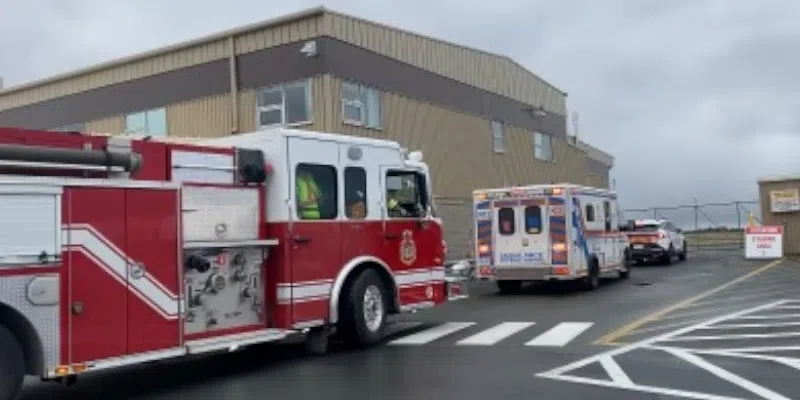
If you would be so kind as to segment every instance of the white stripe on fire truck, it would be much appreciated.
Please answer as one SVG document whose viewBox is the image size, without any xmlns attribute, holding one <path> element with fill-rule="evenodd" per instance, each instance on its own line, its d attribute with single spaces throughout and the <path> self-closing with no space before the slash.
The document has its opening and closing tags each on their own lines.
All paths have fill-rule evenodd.
<svg viewBox="0 0 800 400">
<path fill-rule="evenodd" d="M 294 283 L 279 283 L 277 292 L 278 302 L 282 304 L 315 301 L 320 301 L 329 299 L 333 286 L 333 279 L 306 281 Z M 394 274 L 396 283 L 400 287 L 411 287 L 439 283 L 443 281 L 445 277 L 444 267 L 435 267 L 431 269 L 419 269 L 399 271 Z"/>
<path fill-rule="evenodd" d="M 128 266 L 134 262 L 97 231 L 85 225 L 79 226 L 67 226 L 62 232 L 66 248 L 79 251 L 88 257 L 111 276 L 163 317 L 167 319 L 177 319 L 179 314 L 179 305 L 178 296 L 168 290 L 151 275 L 147 273 L 140 279 L 128 279 Z"/>
</svg>

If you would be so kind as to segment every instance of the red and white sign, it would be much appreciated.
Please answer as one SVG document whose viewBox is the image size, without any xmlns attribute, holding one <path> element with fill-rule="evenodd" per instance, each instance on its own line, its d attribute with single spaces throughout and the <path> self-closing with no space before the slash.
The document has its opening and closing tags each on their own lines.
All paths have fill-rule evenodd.
<svg viewBox="0 0 800 400">
<path fill-rule="evenodd" d="M 748 259 L 775 259 L 783 257 L 783 245 L 782 241 L 783 235 L 783 226 L 753 226 L 745 228 L 745 239 L 746 243 L 745 248 L 745 257 Z"/>
</svg>

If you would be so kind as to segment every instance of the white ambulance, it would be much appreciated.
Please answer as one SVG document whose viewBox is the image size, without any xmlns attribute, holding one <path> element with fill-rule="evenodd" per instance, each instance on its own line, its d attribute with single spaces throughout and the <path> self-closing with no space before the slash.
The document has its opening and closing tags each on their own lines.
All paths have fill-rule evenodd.
<svg viewBox="0 0 800 400">
<path fill-rule="evenodd" d="M 479 190 L 473 191 L 474 207 L 474 232 L 476 277 L 496 281 L 501 292 L 516 292 L 527 281 L 579 281 L 586 290 L 598 288 L 601 278 L 628 278 L 630 271 L 627 237 L 619 230 L 617 197 L 614 191 L 570 184 L 551 184 Z"/>
</svg>

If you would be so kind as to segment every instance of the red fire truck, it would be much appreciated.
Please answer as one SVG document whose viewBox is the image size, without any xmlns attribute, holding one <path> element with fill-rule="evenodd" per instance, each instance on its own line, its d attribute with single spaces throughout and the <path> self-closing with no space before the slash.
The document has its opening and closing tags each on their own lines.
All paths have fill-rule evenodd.
<svg viewBox="0 0 800 400">
<path fill-rule="evenodd" d="M 0 129 L 0 289 L 0 400 L 13 399 L 19 392 L 24 374 L 71 384 L 81 373 L 207 352 L 232 351 L 246 345 L 281 340 L 300 332 L 313 352 L 325 352 L 330 335 L 365 347 L 380 341 L 389 314 L 418 310 L 467 296 L 464 278 L 445 274 L 442 222 L 434 216 L 429 170 L 418 151 L 409 153 L 396 142 L 279 128 L 187 144 L 142 137 Z M 300 212 L 311 200 L 313 213 Z"/>
</svg>

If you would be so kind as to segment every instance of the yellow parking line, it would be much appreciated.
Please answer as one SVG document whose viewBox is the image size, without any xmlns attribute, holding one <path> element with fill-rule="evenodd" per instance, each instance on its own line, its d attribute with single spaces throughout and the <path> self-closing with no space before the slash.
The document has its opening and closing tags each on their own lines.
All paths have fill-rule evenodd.
<svg viewBox="0 0 800 400">
<path fill-rule="evenodd" d="M 612 346 L 625 344 L 616 341 L 621 338 L 649 323 L 657 320 L 668 314 L 677 310 L 732 286 L 780 264 L 784 260 L 775 260 L 755 270 L 726 283 L 695 296 L 684 300 L 661 310 L 652 313 L 619 328 L 607 334 L 592 343 L 596 345 L 610 345 Z"/>
</svg>

